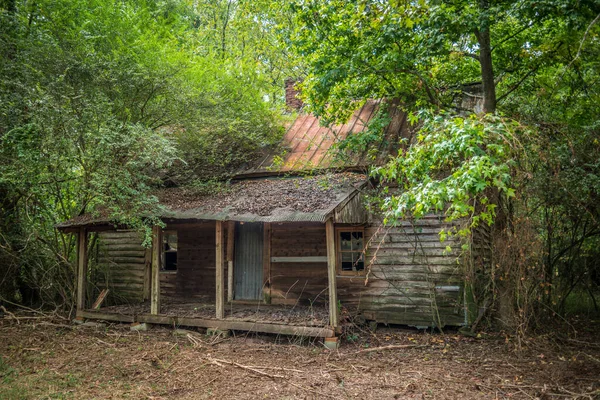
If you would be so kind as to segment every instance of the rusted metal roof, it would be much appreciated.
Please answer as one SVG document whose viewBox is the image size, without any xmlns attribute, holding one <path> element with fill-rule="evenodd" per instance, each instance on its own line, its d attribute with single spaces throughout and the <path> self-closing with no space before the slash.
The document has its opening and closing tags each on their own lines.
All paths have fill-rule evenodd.
<svg viewBox="0 0 600 400">
<path fill-rule="evenodd" d="M 383 163 L 399 149 L 399 139 L 404 137 L 409 138 L 410 134 L 406 120 L 406 115 L 395 103 L 391 103 L 389 109 L 390 124 L 384 130 L 382 140 L 360 154 L 351 154 L 345 158 L 336 158 L 333 151 L 334 145 L 353 135 L 360 134 L 366 130 L 370 122 L 377 114 L 382 104 L 382 100 L 369 100 L 359 109 L 355 112 L 345 124 L 327 127 L 321 125 L 321 119 L 311 114 L 299 114 L 287 130 L 279 147 L 264 156 L 253 165 L 237 174 L 236 178 L 265 175 L 282 172 L 289 172 L 350 167 L 364 167 Z M 375 158 L 369 158 L 369 153 L 374 154 Z"/>
<path fill-rule="evenodd" d="M 353 173 L 339 173 L 320 176 L 250 180 L 233 183 L 224 189 L 212 194 L 200 194 L 185 188 L 172 188 L 160 190 L 157 195 L 164 210 L 158 217 L 168 220 L 225 220 L 249 222 L 325 222 L 333 213 L 337 206 L 345 202 L 351 196 L 366 182 L 367 176 Z M 56 227 L 60 229 L 110 223 L 107 217 L 94 217 L 90 215 L 83 215 L 60 224 Z"/>
</svg>

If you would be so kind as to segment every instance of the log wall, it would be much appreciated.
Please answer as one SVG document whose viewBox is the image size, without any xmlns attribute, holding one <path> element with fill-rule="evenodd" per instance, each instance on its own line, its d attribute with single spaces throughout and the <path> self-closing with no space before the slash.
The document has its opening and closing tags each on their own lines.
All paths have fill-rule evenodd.
<svg viewBox="0 0 600 400">
<path fill-rule="evenodd" d="M 144 300 L 144 288 L 149 260 L 147 251 L 142 245 L 142 237 L 140 233 L 132 231 L 103 231 L 98 233 L 97 263 L 95 280 L 95 284 L 99 290 L 109 288 L 109 293 L 105 302 L 112 304 L 120 304 L 130 302 L 139 302 Z"/>
</svg>

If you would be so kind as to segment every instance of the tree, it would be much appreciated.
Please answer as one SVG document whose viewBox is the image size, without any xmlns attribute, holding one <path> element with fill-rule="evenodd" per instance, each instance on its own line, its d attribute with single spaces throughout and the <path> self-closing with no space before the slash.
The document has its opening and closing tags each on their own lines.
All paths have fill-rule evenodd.
<svg viewBox="0 0 600 400">
<path fill-rule="evenodd" d="M 565 301 L 566 295 L 600 269 L 589 262 L 598 239 L 598 179 L 600 172 L 597 162 L 600 121 L 597 58 L 600 4 L 594 1 L 513 1 L 475 0 L 398 2 L 361 0 L 355 2 L 333 1 L 298 1 L 292 6 L 299 27 L 289 34 L 308 71 L 302 90 L 309 108 L 329 121 L 343 122 L 354 109 L 370 98 L 400 99 L 418 133 L 416 139 L 386 165 L 372 171 L 374 176 L 401 189 L 400 195 L 384 191 L 380 196 L 381 209 L 389 222 L 433 211 L 444 212 L 448 219 L 468 218 L 467 234 L 480 223 L 493 224 L 499 211 L 504 223 L 495 225 L 499 255 L 512 245 L 511 253 L 496 261 L 501 267 L 489 288 L 505 287 L 497 277 L 513 283 L 508 301 L 525 298 L 544 302 L 545 310 Z M 477 99 L 479 116 L 469 114 L 471 99 Z M 528 313 L 523 311 L 517 325 L 525 326 L 531 321 Z M 378 121 L 366 134 L 370 138 L 377 132 Z M 352 143 L 342 147 L 353 150 Z"/>
<path fill-rule="evenodd" d="M 107 213 L 112 220 L 143 230 L 151 222 L 140 217 L 154 214 L 159 206 L 152 192 L 163 184 L 179 184 L 225 176 L 263 147 L 277 140 L 280 130 L 270 106 L 261 100 L 262 91 L 254 86 L 256 72 L 220 53 L 199 54 L 199 43 L 212 36 L 211 30 L 194 28 L 192 21 L 193 9 L 182 2 L 131 1 L 115 3 L 107 0 L 81 1 L 43 1 L 8 1 L 0 6 L 0 256 L 3 271 L 0 292 L 1 297 L 22 300 L 32 289 L 45 300 L 69 304 L 73 290 L 73 239 L 55 231 L 54 224 L 85 213 Z"/>
</svg>

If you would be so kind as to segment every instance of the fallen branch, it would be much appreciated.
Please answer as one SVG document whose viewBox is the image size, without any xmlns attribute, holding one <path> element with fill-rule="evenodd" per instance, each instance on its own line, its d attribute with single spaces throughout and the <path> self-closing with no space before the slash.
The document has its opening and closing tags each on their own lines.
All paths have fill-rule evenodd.
<svg viewBox="0 0 600 400">
<path fill-rule="evenodd" d="M 4 306 L 0 306 L 0 310 L 10 317 L 11 318 L 15 320 L 16 320 L 17 324 L 20 324 L 19 318 L 14 315 L 13 313 L 8 311 Z"/>
<path fill-rule="evenodd" d="M 59 315 L 55 312 L 51 314 L 47 314 L 43 312 L 24 306 L 17 303 L 12 302 L 1 296 L 0 297 L 0 301 L 4 302 L 28 311 L 36 314 L 50 318 L 59 318 L 65 320 L 69 320 L 66 317 Z"/>
<path fill-rule="evenodd" d="M 211 358 L 206 358 L 210 361 L 220 366 L 221 363 L 232 365 L 237 367 L 243 369 L 250 371 L 259 375 L 268 377 L 272 379 L 279 378 L 285 378 L 285 376 L 279 375 L 275 375 L 269 374 L 252 367 L 242 365 L 238 363 L 226 360 Z"/>
<path fill-rule="evenodd" d="M 408 345 L 390 345 L 386 346 L 363 349 L 354 353 L 346 353 L 349 354 L 356 354 L 365 353 L 376 352 L 380 351 L 397 349 L 416 348 L 420 348 L 429 347 L 429 345 L 428 345 L 406 344 Z"/>
</svg>

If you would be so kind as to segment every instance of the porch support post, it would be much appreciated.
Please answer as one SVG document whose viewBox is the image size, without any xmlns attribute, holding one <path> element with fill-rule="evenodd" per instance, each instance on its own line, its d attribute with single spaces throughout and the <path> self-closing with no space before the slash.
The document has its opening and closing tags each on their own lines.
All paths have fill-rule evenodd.
<svg viewBox="0 0 600 400">
<path fill-rule="evenodd" d="M 88 244 L 87 237 L 87 232 L 85 228 L 80 228 L 78 233 L 77 250 L 77 284 L 76 303 L 77 311 L 83 311 L 86 307 L 87 271 L 88 261 L 87 248 Z"/>
<path fill-rule="evenodd" d="M 215 231 L 216 237 L 216 299 L 215 303 L 216 309 L 216 319 L 224 319 L 225 288 L 225 264 L 224 243 L 225 239 L 224 232 L 224 225 L 223 221 L 216 221 L 216 229 Z"/>
<path fill-rule="evenodd" d="M 339 320 L 337 302 L 336 263 L 335 231 L 333 221 L 331 218 L 326 221 L 326 234 L 327 256 L 328 277 L 329 297 L 329 310 L 330 324 L 334 329 L 339 325 Z"/>
<path fill-rule="evenodd" d="M 234 290 L 233 286 L 234 280 L 234 252 L 235 230 L 235 221 L 229 221 L 227 228 L 227 293 L 227 301 L 229 302 L 233 301 Z"/>
<path fill-rule="evenodd" d="M 263 299 L 266 304 L 271 304 L 271 223 L 267 222 L 264 225 L 263 250 Z"/>
<path fill-rule="evenodd" d="M 150 297 L 151 303 L 151 314 L 156 315 L 160 314 L 160 269 L 162 246 L 162 230 L 160 226 L 153 226 L 152 233 L 152 250 L 151 263 L 151 293 Z"/>
</svg>

